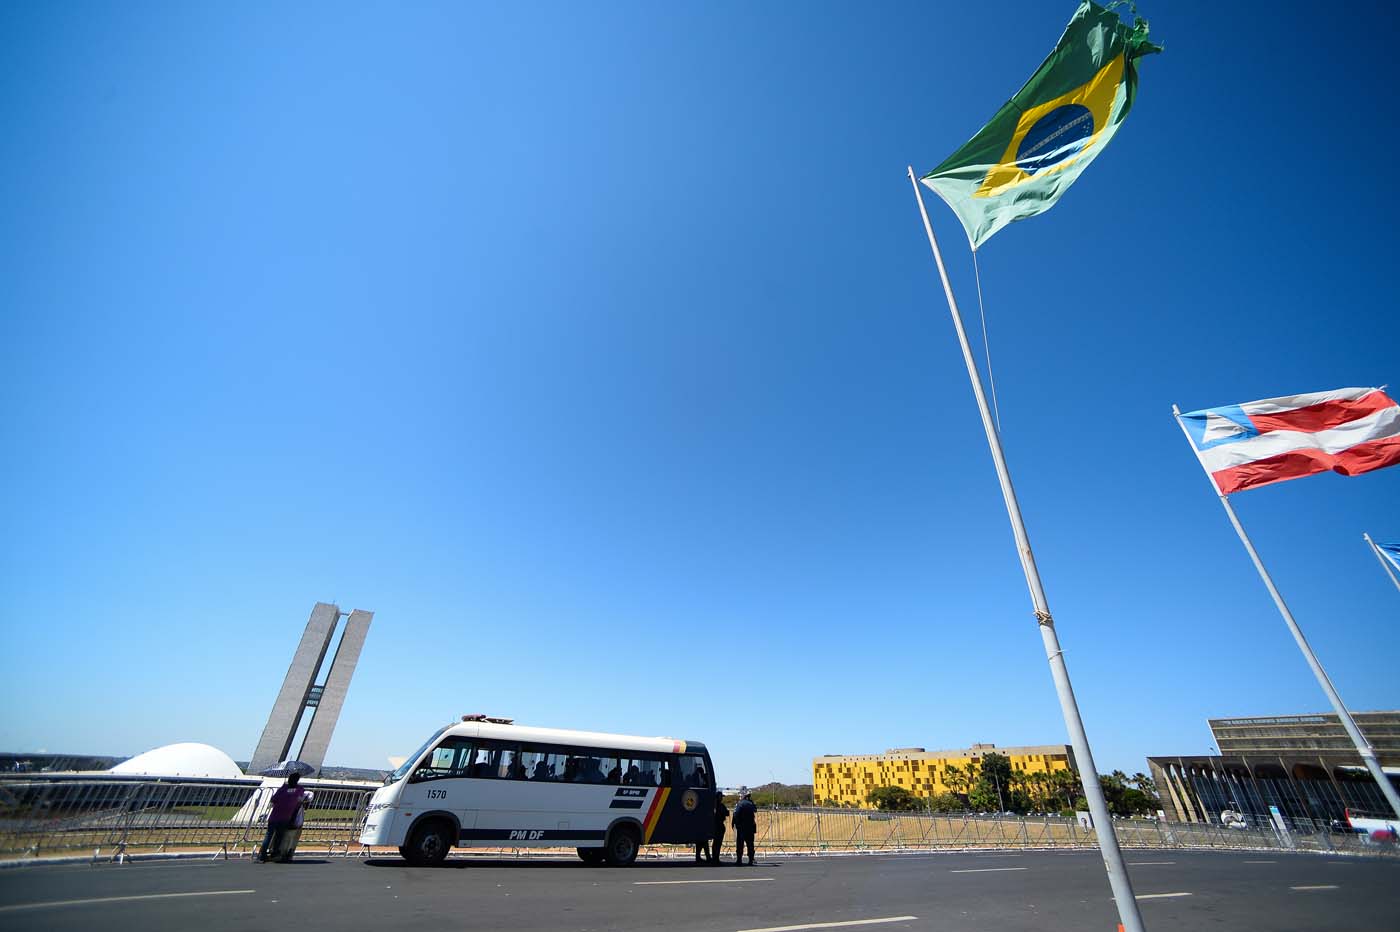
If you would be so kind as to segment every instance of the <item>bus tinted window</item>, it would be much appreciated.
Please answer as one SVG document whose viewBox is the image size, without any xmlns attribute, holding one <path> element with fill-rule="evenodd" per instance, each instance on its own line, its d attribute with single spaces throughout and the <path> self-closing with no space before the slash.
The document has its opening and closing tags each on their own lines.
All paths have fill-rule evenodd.
<svg viewBox="0 0 1400 932">
<path fill-rule="evenodd" d="M 567 756 L 541 747 L 527 746 L 522 749 L 520 761 L 526 779 L 536 781 L 549 782 L 559 780 Z"/>
<path fill-rule="evenodd" d="M 475 778 L 495 778 L 500 753 L 499 749 L 487 747 L 477 747 L 472 756 L 469 771 L 464 775 Z"/>
<path fill-rule="evenodd" d="M 710 777 L 704 766 L 704 759 L 697 755 L 680 755 L 679 762 L 680 783 L 684 786 L 707 788 L 711 786 Z"/>
<path fill-rule="evenodd" d="M 465 776 L 472 759 L 472 745 L 470 739 L 462 737 L 450 737 L 437 746 L 415 771 L 412 780 L 417 781 Z"/>
<path fill-rule="evenodd" d="M 623 785 L 634 786 L 659 786 L 661 782 L 662 760 L 658 757 L 633 757 L 623 757 L 620 763 L 622 773 L 621 780 Z"/>
<path fill-rule="evenodd" d="M 521 753 L 519 749 L 514 747 L 509 747 L 500 749 L 496 775 L 499 779 L 522 779 L 525 774 Z"/>
<path fill-rule="evenodd" d="M 594 784 L 604 784 L 614 781 L 618 775 L 616 758 L 600 756 L 596 750 L 567 756 L 563 778 L 564 782 Z"/>
</svg>

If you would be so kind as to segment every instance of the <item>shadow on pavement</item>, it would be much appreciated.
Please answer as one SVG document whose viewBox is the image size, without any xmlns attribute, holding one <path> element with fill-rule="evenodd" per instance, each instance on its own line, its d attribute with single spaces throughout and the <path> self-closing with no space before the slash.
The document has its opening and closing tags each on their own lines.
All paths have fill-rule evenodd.
<svg viewBox="0 0 1400 932">
<path fill-rule="evenodd" d="M 557 859 L 475 858 L 450 858 L 435 868 L 415 868 L 400 858 L 367 858 L 363 863 L 369 867 L 408 869 L 414 870 L 429 869 L 503 868 L 602 871 L 612 872 L 618 869 L 605 865 L 590 865 L 578 860 L 571 861 L 562 856 Z M 683 860 L 638 861 L 623 870 L 648 871 L 694 870 L 698 873 L 712 874 L 719 876 L 760 868 L 769 870 L 782 866 L 775 862 L 759 862 L 754 868 L 735 866 L 732 861 L 715 866 Z"/>
</svg>

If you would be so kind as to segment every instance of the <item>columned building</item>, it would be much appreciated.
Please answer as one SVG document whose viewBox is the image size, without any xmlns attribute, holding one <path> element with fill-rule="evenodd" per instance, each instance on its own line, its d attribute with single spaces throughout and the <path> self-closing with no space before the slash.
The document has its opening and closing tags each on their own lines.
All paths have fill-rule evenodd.
<svg viewBox="0 0 1400 932">
<path fill-rule="evenodd" d="M 1346 811 L 1382 814 L 1390 809 L 1335 713 L 1309 715 L 1216 719 L 1208 721 L 1219 755 L 1149 757 L 1148 763 L 1167 817 L 1178 822 L 1219 822 L 1221 812 L 1228 809 L 1267 821 L 1271 805 L 1289 818 L 1325 821 L 1344 818 Z M 1400 784 L 1400 711 L 1352 713 L 1359 727 L 1376 751 L 1378 759 L 1393 783 Z"/>
</svg>

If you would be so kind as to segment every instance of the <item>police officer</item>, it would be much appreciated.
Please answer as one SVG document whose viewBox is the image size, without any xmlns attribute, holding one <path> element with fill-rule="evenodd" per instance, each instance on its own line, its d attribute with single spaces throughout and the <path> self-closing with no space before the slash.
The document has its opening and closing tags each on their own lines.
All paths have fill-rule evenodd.
<svg viewBox="0 0 1400 932">
<path fill-rule="evenodd" d="M 714 836 L 711 843 L 712 849 L 709 855 L 709 864 L 714 865 L 721 863 L 721 853 L 723 840 L 726 830 L 726 823 L 729 817 L 729 809 L 724 805 L 722 793 L 716 790 L 713 823 Z"/>
<path fill-rule="evenodd" d="M 742 798 L 734 809 L 732 821 L 736 834 L 736 866 L 743 864 L 743 855 L 746 844 L 748 852 L 748 863 L 751 867 L 754 863 L 754 840 L 756 832 L 756 807 L 751 798 L 751 794 L 747 789 L 742 792 Z"/>
</svg>

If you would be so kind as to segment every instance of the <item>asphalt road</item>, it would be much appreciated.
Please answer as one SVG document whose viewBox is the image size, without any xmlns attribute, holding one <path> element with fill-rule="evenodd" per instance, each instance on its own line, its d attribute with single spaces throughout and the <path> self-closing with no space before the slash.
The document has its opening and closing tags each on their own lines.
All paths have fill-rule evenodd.
<svg viewBox="0 0 1400 932">
<path fill-rule="evenodd" d="M 34 867 L 0 871 L 0 929 L 87 930 L 101 927 L 206 932 L 229 930 L 512 930 L 670 930 L 704 932 L 822 928 L 865 930 L 1114 932 L 1116 915 L 1098 852 L 983 853 L 763 859 L 755 867 L 702 867 L 679 861 L 642 863 L 627 869 L 586 866 L 577 861 L 453 861 L 438 869 L 410 869 L 400 860 L 306 859 L 287 865 L 213 861 Z M 1129 852 L 1130 868 L 1147 930 L 1272 930 L 1334 932 L 1400 929 L 1400 862 L 1285 854 Z"/>
</svg>

